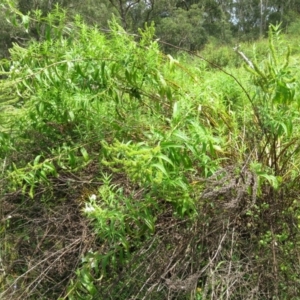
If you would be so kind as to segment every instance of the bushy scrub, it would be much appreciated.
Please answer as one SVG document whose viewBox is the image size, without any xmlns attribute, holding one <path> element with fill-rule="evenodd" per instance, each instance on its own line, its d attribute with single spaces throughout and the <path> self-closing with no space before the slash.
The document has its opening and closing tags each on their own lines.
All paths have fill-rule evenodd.
<svg viewBox="0 0 300 300">
<path fill-rule="evenodd" d="M 182 65 L 170 55 L 166 56 L 160 52 L 157 42 L 153 41 L 154 26 L 146 27 L 137 41 L 113 21 L 109 35 L 104 35 L 94 28 L 87 27 L 78 17 L 71 23 L 65 23 L 65 13 L 58 9 L 44 18 L 38 11 L 31 17 L 23 16 L 27 27 L 32 23 L 41 26 L 41 41 L 32 41 L 26 48 L 16 45 L 11 50 L 11 60 L 2 62 L 2 74 L 6 77 L 2 83 L 5 93 L 11 93 L 13 102 L 3 101 L 5 105 L 4 115 L 7 121 L 1 132 L 4 147 L 1 152 L 5 190 L 12 195 L 11 201 L 22 206 L 29 201 L 37 204 L 39 210 L 53 210 L 66 203 L 80 203 L 82 216 L 91 221 L 92 229 L 103 250 L 84 252 L 85 257 L 75 273 L 79 276 L 71 281 L 66 297 L 88 299 L 98 294 L 97 276 L 108 282 L 117 275 L 117 269 L 125 267 L 133 253 L 139 249 L 144 241 L 149 240 L 155 231 L 158 215 L 171 212 L 174 218 L 196 218 L 198 197 L 196 193 L 201 187 L 190 184 L 202 177 L 210 176 L 217 169 L 219 155 L 223 146 L 223 138 L 214 136 L 213 130 L 205 127 L 211 114 L 198 115 L 201 99 L 187 103 L 185 97 L 193 98 L 191 90 L 182 84 L 196 84 L 197 78 L 193 71 Z M 37 234 L 39 248 L 36 253 L 32 247 L 34 264 L 40 266 L 38 252 L 43 249 L 42 244 L 56 245 L 54 254 L 61 258 L 61 250 L 67 256 L 71 248 L 63 243 L 56 244 L 50 237 L 46 239 Z M 23 275 L 23 270 L 15 267 L 15 276 L 9 276 L 4 284 L 3 296 L 8 294 L 11 288 Z M 12 227 L 17 226 L 21 231 L 5 233 L 12 236 L 34 231 L 17 218 L 12 220 Z M 31 296 L 39 294 L 38 279 L 33 276 Z M 42 276 L 46 286 L 51 268 L 47 268 Z M 22 283 L 18 291 L 23 298 L 26 286 Z"/>
<path fill-rule="evenodd" d="M 244 52 L 245 69 L 234 69 L 231 49 L 222 58 L 219 52 L 211 53 L 212 63 L 231 67 L 210 69 L 201 61 L 181 55 L 177 59 L 160 51 L 158 42 L 153 40 L 155 30 L 153 25 L 141 30 L 138 37 L 127 34 L 115 21 L 111 21 L 109 33 L 105 34 L 84 24 L 79 17 L 68 23 L 59 8 L 44 18 L 39 12 L 21 18 L 26 26 L 41 24 L 41 39 L 23 47 L 16 45 L 11 49 L 11 60 L 1 61 L 3 122 L 0 128 L 2 175 L 1 186 L 5 216 L 1 222 L 5 251 L 15 248 L 10 257 L 19 263 L 9 265 L 1 256 L 5 270 L 14 270 L 1 278 L 1 296 L 8 297 L 14 292 L 15 299 L 55 297 L 61 299 L 127 299 L 134 297 L 156 299 L 179 298 L 204 299 L 215 297 L 222 299 L 252 298 L 263 299 L 274 297 L 292 299 L 299 291 L 299 271 L 293 258 L 298 256 L 299 222 L 298 185 L 299 146 L 299 91 L 295 70 L 290 65 L 290 53 L 280 41 L 279 27 L 270 27 L 267 57 L 262 59 L 265 48 L 252 56 Z"/>
</svg>

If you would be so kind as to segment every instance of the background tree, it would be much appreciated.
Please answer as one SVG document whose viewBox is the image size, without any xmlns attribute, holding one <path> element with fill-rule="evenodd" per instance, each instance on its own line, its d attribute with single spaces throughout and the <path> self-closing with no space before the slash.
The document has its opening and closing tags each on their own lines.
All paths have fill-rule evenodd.
<svg viewBox="0 0 300 300">
<path fill-rule="evenodd" d="M 68 0 L 0 0 L 0 3 L 4 9 L 0 12 L 1 21 L 0 56 L 8 55 L 8 49 L 14 41 L 20 44 L 24 44 L 31 38 L 37 39 L 42 38 L 33 25 L 26 33 L 23 29 L 18 29 L 6 21 L 7 7 L 7 3 L 13 4 L 23 15 L 39 9 L 44 17 L 58 4 L 67 11 L 67 16 L 70 18 L 79 13 L 87 24 L 96 26 L 100 29 L 108 30 L 108 22 L 114 14 L 118 21 L 127 32 L 138 33 L 138 28 L 144 28 L 146 24 L 155 23 L 157 37 L 166 42 L 192 50 L 200 50 L 208 40 L 212 39 L 220 43 L 230 43 L 232 39 L 243 40 L 252 40 L 266 35 L 269 24 L 275 24 L 281 22 L 283 30 L 300 17 L 300 0 L 289 0 L 285 1 L 275 0 L 135 0 L 131 1 L 119 0 L 79 0 L 75 2 Z M 168 47 L 164 46 L 165 50 L 170 51 Z"/>
<path fill-rule="evenodd" d="M 204 14 L 204 22 L 203 26 L 208 35 L 219 39 L 224 43 L 230 41 L 232 34 L 230 31 L 230 26 L 231 16 L 229 6 L 231 1 L 226 1 L 218 0 L 220 1 L 212 0 L 208 0 L 204 1 L 198 1 L 202 7 Z"/>
<path fill-rule="evenodd" d="M 190 9 L 185 9 L 174 7 L 171 10 L 162 12 L 162 17 L 158 20 L 157 24 L 156 29 L 157 36 L 161 38 L 162 41 L 190 50 L 195 50 L 199 49 L 204 45 L 207 40 L 207 34 L 203 26 L 204 21 L 203 16 L 203 12 L 202 8 L 197 5 L 193 5 L 188 8 Z M 166 49 L 170 50 L 170 47 L 166 46 Z M 167 15 L 165 17 L 163 13 Z"/>
<path fill-rule="evenodd" d="M 141 0 L 128 1 L 124 0 L 109 0 L 109 1 L 114 8 L 118 11 L 122 24 L 123 27 L 126 31 L 128 28 L 128 15 L 131 10 L 141 2 Z"/>
</svg>

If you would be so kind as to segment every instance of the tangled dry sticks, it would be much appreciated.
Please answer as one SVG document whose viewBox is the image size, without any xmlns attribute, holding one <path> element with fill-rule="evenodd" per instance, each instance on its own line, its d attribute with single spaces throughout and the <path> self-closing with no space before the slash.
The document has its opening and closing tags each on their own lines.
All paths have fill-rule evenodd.
<svg viewBox="0 0 300 300">
<path fill-rule="evenodd" d="M 259 243 L 261 236 L 269 227 L 274 237 L 278 228 L 271 217 L 282 208 L 275 204 L 261 214 L 259 219 L 255 219 L 249 212 L 253 212 L 263 202 L 269 201 L 268 194 L 262 192 L 258 195 L 258 181 L 256 175 L 248 169 L 231 166 L 221 169 L 207 180 L 198 203 L 198 215 L 195 220 L 185 220 L 174 217 L 172 206 L 168 203 L 160 203 L 166 207 L 157 217 L 155 233 L 138 248 L 133 250 L 127 264 L 121 267 L 109 277 L 97 281 L 98 294 L 96 299 L 137 299 L 188 299 L 197 299 L 197 295 L 201 295 L 201 299 L 269 299 L 278 293 L 278 282 L 286 282 L 289 295 L 297 295 L 299 288 L 298 284 L 282 277 L 279 272 L 278 262 L 293 254 L 283 254 L 272 240 L 268 247 L 262 248 Z M 68 199 L 58 205 L 45 209 L 45 205 L 36 201 L 29 210 L 26 203 L 19 204 L 20 195 L 8 195 L 6 199 L 7 208 L 2 204 L 6 214 L 12 214 L 11 225 L 6 231 L 5 244 L 13 246 L 9 257 L 4 257 L 7 283 L 1 295 L 3 300 L 40 299 L 55 299 L 66 295 L 66 288 L 70 279 L 74 278 L 75 270 L 80 264 L 80 259 L 92 248 L 102 250 L 88 223 L 80 212 L 80 205 L 75 201 L 87 182 L 79 186 L 77 181 L 76 186 L 70 186 L 69 194 L 64 194 Z M 18 242 L 10 240 L 17 229 L 20 238 Z M 295 272 L 300 273 L 299 267 L 295 266 Z M 24 235 L 20 235 L 24 227 Z"/>
</svg>

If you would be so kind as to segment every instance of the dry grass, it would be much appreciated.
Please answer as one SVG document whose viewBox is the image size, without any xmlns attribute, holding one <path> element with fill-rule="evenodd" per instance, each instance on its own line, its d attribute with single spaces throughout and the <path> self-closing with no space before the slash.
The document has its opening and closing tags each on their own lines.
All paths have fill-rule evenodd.
<svg viewBox="0 0 300 300">
<path fill-rule="evenodd" d="M 161 201 L 164 210 L 157 218 L 155 233 L 134 250 L 128 263 L 95 283 L 98 290 L 97 299 L 140 299 L 275 299 L 297 299 L 300 291 L 299 268 L 299 255 L 296 248 L 288 253 L 275 236 L 283 229 L 279 226 L 284 222 L 290 225 L 290 241 L 297 243 L 298 229 L 294 227 L 293 220 L 279 213 L 283 209 L 280 192 L 276 193 L 268 188 L 258 196 L 257 189 L 257 177 L 245 167 L 239 172 L 237 167 L 230 166 L 219 171 L 206 182 L 206 188 L 199 197 L 198 210 L 199 214 L 195 220 L 182 220 L 174 216 L 172 206 Z M 2 257 L 2 263 L 5 274 L 2 278 L 1 300 L 42 299 L 57 299 L 65 295 L 69 281 L 75 278 L 75 270 L 80 266 L 81 258 L 92 248 L 104 251 L 86 220 L 82 217 L 80 200 L 83 194 L 99 184 L 83 178 L 70 184 L 70 177 L 62 177 L 54 185 L 56 190 L 52 191 L 57 199 L 64 199 L 59 203 L 46 205 L 38 200 L 25 200 L 17 193 L 6 195 L 2 200 L 3 215 L 11 215 L 10 223 L 1 242 L 7 245 Z M 258 220 L 247 213 L 267 200 L 271 206 L 261 213 Z M 283 262 L 288 263 L 294 276 L 287 276 L 280 268 Z M 270 241 L 264 247 L 259 244 L 268 229 L 271 233 Z M 119 176 L 118 183 L 123 179 Z"/>
</svg>

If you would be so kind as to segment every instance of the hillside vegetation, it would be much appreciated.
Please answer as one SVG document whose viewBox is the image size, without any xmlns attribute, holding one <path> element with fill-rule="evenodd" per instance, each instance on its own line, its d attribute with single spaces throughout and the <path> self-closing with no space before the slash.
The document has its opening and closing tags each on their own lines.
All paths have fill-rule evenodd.
<svg viewBox="0 0 300 300">
<path fill-rule="evenodd" d="M 215 49 L 209 45 L 201 53 L 179 52 L 176 58 L 161 52 L 159 42 L 154 38 L 155 26 L 147 26 L 136 35 L 129 35 L 113 19 L 110 23 L 110 31 L 105 34 L 86 25 L 78 16 L 72 21 L 66 21 L 64 12 L 57 8 L 44 18 L 40 14 L 22 21 L 26 26 L 32 22 L 45 34 L 45 40 L 31 41 L 25 48 L 15 44 L 8 59 L 1 60 L 0 129 L 1 194 L 0 219 L 0 299 L 67 299 L 71 300 L 114 299 L 298 299 L 300 292 L 300 221 L 299 176 L 300 150 L 298 45 L 293 35 L 281 35 L 279 26 L 270 26 L 268 39 L 259 41 L 256 45 L 242 44 L 235 51 L 225 47 Z"/>
</svg>

